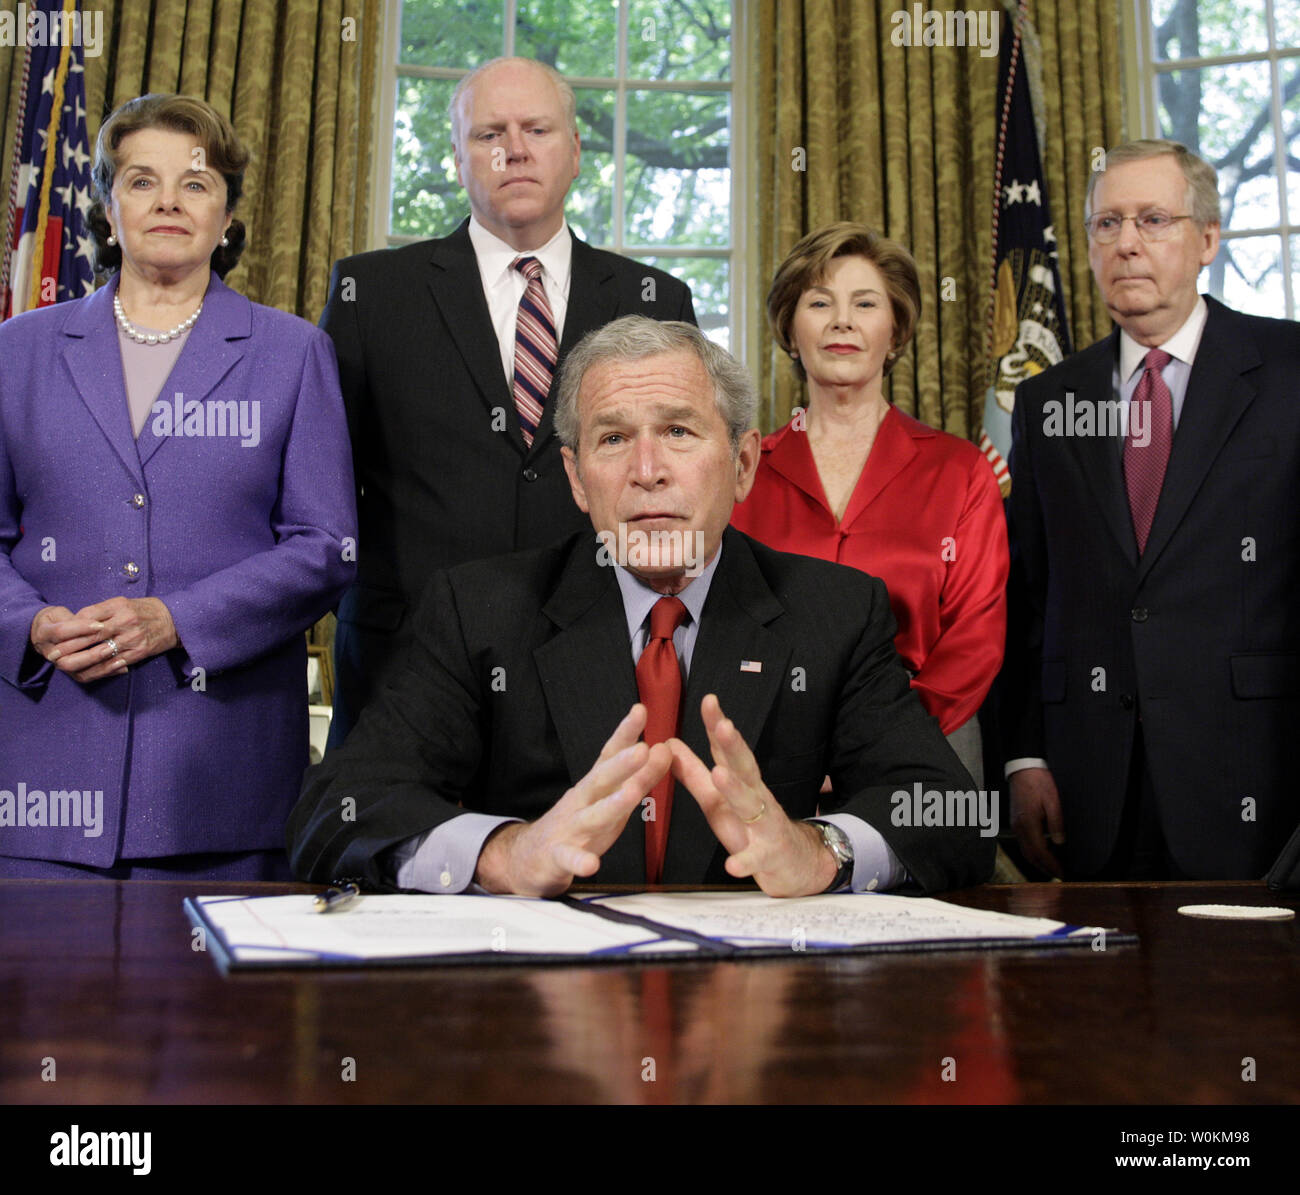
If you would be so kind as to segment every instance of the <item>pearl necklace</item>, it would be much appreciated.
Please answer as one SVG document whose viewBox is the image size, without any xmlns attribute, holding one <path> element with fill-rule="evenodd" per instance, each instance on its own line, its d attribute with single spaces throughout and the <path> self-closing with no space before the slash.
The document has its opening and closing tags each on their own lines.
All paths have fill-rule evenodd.
<svg viewBox="0 0 1300 1195">
<path fill-rule="evenodd" d="M 145 333 L 132 324 L 124 312 L 119 296 L 115 293 L 113 302 L 116 321 L 121 331 L 136 343 L 152 345 L 168 342 L 173 339 L 177 338 L 194 325 L 203 309 L 202 301 L 192 315 L 168 331 L 157 333 Z"/>
</svg>

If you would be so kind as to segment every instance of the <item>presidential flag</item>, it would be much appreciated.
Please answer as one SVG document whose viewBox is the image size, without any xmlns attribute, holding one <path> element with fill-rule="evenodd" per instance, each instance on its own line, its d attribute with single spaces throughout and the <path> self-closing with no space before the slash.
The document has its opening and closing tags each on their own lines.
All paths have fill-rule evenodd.
<svg viewBox="0 0 1300 1195">
<path fill-rule="evenodd" d="M 1036 36 L 1028 18 L 1027 4 L 1021 0 L 1015 13 L 1013 38 L 1004 39 L 1000 61 L 998 130 L 993 223 L 993 299 L 989 349 L 992 382 L 987 393 L 980 446 L 992 465 L 1005 498 L 1010 489 L 1009 457 L 1014 390 L 1020 382 L 1054 364 L 1071 352 L 1060 279 L 1055 231 L 1050 214 L 1031 92 L 1041 74 Z"/>
<path fill-rule="evenodd" d="M 79 20 L 74 24 L 70 18 L 79 8 L 72 0 L 36 0 L 28 5 L 23 54 L 15 156 L 8 170 L 9 211 L 0 264 L 0 318 L 92 293 L 94 240 L 85 220 L 90 206 L 90 149 L 87 138 L 83 51 Z"/>
</svg>

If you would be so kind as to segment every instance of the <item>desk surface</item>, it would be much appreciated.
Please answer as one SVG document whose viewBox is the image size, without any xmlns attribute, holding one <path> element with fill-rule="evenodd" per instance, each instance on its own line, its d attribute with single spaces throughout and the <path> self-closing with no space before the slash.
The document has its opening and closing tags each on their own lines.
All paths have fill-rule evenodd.
<svg viewBox="0 0 1300 1195">
<path fill-rule="evenodd" d="M 195 951 L 181 901 L 195 894 L 310 891 L 301 885 L 81 881 L 0 881 L 0 1103 L 277 1103 L 494 1102 L 1177 1103 L 1256 1104 L 1300 1101 L 1300 958 L 1297 923 L 1194 921 L 1175 912 L 1187 902 L 1298 906 L 1257 884 L 1049 885 L 990 886 L 947 895 L 955 903 L 1135 931 L 1141 945 L 1082 950 L 817 957 L 713 963 L 428 968 L 378 971 L 247 973 L 221 978 L 208 954 Z M 54 1059 L 56 1082 L 41 1080 L 46 1058 Z"/>
</svg>

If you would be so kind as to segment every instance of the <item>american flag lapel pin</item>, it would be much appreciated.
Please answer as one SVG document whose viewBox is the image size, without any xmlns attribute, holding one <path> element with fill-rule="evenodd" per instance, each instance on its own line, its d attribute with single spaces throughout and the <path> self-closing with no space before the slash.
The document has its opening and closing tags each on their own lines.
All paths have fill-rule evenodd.
<svg viewBox="0 0 1300 1195">
<path fill-rule="evenodd" d="M 762 662 L 755 660 L 742 660 L 740 663 L 740 670 L 743 674 L 745 672 L 752 673 L 761 673 L 762 669 Z"/>
</svg>

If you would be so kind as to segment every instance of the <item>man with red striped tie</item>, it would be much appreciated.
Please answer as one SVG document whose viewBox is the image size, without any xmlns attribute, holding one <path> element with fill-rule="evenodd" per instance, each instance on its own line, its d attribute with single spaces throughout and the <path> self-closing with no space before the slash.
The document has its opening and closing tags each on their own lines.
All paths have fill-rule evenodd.
<svg viewBox="0 0 1300 1195">
<path fill-rule="evenodd" d="M 1086 222 L 1091 270 L 1117 328 L 1110 336 L 1019 386 L 1013 418 L 1010 623 L 1003 689 L 1009 696 L 1007 751 L 1014 827 L 1030 864 L 1071 879 L 1258 879 L 1264 875 L 1300 819 L 1292 746 L 1300 713 L 1300 400 L 1300 323 L 1241 314 L 1198 294 L 1197 278 L 1221 248 L 1219 199 L 1214 168 L 1174 141 L 1137 141 L 1111 150 L 1090 184 Z"/>
<path fill-rule="evenodd" d="M 336 688 L 330 746 L 338 746 L 399 663 L 418 594 L 438 568 L 548 542 L 585 523 L 570 495 L 553 429 L 552 381 L 567 352 L 588 332 L 626 314 L 695 322 L 689 288 L 668 274 L 578 241 L 566 224 L 563 205 L 580 165 L 574 91 L 551 67 L 528 59 L 504 59 L 486 63 L 460 80 L 449 106 L 456 165 L 472 214 L 448 237 L 347 258 L 336 264 L 321 326 L 334 338 L 352 438 L 360 534 L 357 582 L 341 601 L 335 646 Z"/>
</svg>

